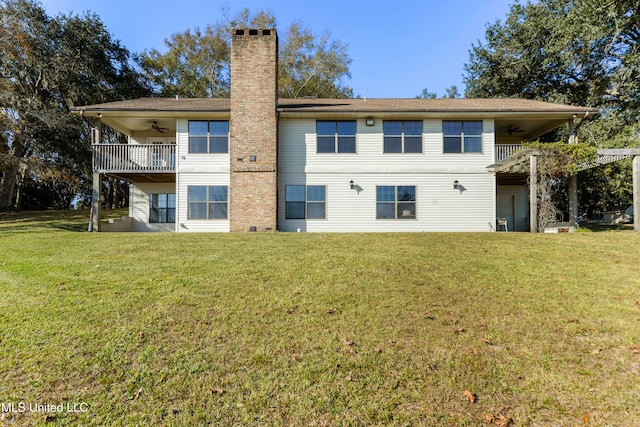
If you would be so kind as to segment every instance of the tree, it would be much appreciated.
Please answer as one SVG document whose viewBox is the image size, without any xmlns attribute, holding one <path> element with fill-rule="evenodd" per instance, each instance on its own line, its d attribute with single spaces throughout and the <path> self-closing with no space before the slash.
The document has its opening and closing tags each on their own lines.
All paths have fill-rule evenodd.
<svg viewBox="0 0 640 427">
<path fill-rule="evenodd" d="M 458 90 L 457 86 L 453 85 L 451 87 L 446 89 L 446 93 L 445 98 L 447 98 L 451 99 L 460 97 L 460 94 Z"/>
<path fill-rule="evenodd" d="M 225 18 L 227 11 L 223 11 L 224 20 L 208 26 L 202 31 L 198 28 L 173 35 L 165 41 L 167 52 L 163 53 L 155 49 L 141 53 L 136 58 L 143 72 L 153 83 L 160 96 L 211 97 L 229 97 L 230 83 L 230 36 L 232 28 L 273 28 L 277 26 L 275 17 L 269 12 L 261 11 L 253 16 L 248 9 L 244 9 L 232 19 Z M 281 36 L 279 56 L 279 96 L 288 98 L 311 97 L 323 97 L 344 98 L 353 96 L 353 90 L 343 84 L 343 80 L 350 77 L 349 68 L 351 61 L 347 53 L 347 46 L 332 38 L 329 33 L 317 35 L 298 23 L 294 23 Z"/>
<path fill-rule="evenodd" d="M 597 156 L 597 151 L 595 147 L 584 143 L 566 144 L 561 142 L 549 143 L 538 143 L 527 143 L 524 148 L 535 150 L 537 162 L 537 174 L 536 178 L 538 201 L 538 230 L 544 230 L 549 224 L 563 221 L 562 209 L 557 208 L 567 199 L 565 192 L 566 186 L 565 178 L 577 174 L 581 166 L 593 162 Z M 562 200 L 558 200 L 558 193 L 563 194 Z"/>
<path fill-rule="evenodd" d="M 422 91 L 416 98 L 423 99 L 435 99 L 438 97 L 437 93 L 433 92 L 431 92 L 426 88 L 425 87 Z"/>
<path fill-rule="evenodd" d="M 96 15 L 49 17 L 39 5 L 29 0 L 0 0 L 0 41 L 3 47 L 0 60 L 0 209 L 18 209 L 32 206 L 22 200 L 37 200 L 36 196 L 23 198 L 27 191 L 39 192 L 45 187 L 55 192 L 49 207 L 69 207 L 70 201 L 80 193 L 89 194 L 91 170 L 90 129 L 85 121 L 69 112 L 69 107 L 147 95 L 149 90 L 140 76 L 129 63 L 129 52 L 113 39 Z"/>
<path fill-rule="evenodd" d="M 454 85 L 449 88 L 445 89 L 446 95 L 442 98 L 450 98 L 448 99 L 457 98 L 460 96 L 457 86 Z M 437 99 L 438 97 L 437 93 L 431 92 L 425 87 L 420 94 L 415 98 L 426 99 Z"/>
<path fill-rule="evenodd" d="M 602 112 L 598 120 L 575 120 L 581 141 L 597 147 L 619 147 L 640 146 L 637 123 L 640 118 L 640 87 L 637 83 L 640 77 L 640 0 L 541 0 L 535 3 L 513 4 L 505 21 L 498 21 L 487 27 L 485 41 L 472 46 L 469 62 L 465 66 L 466 97 L 520 97 L 593 107 L 600 107 Z M 617 165 L 582 173 L 580 181 L 583 209 L 591 212 L 603 206 L 593 188 L 604 189 L 601 185 L 594 186 L 595 182 L 614 182 L 597 174 L 616 172 L 627 187 L 631 187 L 630 170 Z M 567 128 L 545 138 L 551 141 L 569 137 Z M 606 193 L 625 195 L 631 191 L 618 191 L 611 187 Z M 622 202 L 624 198 L 617 198 L 616 202 Z"/>
</svg>

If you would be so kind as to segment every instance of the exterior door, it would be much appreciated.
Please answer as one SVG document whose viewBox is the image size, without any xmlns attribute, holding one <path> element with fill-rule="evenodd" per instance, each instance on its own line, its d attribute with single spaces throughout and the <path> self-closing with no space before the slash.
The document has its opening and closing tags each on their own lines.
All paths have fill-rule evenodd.
<svg viewBox="0 0 640 427">
<path fill-rule="evenodd" d="M 498 194 L 496 198 L 496 202 L 497 204 L 496 208 L 497 218 L 506 218 L 509 231 L 516 231 L 515 216 L 515 195 L 504 195 Z M 497 227 L 497 221 L 496 224 L 496 229 L 499 231 Z"/>
</svg>

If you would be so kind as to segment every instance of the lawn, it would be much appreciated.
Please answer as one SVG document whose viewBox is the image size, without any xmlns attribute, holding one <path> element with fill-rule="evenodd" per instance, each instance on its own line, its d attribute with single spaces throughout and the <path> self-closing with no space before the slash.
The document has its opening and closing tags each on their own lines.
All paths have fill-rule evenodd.
<svg viewBox="0 0 640 427">
<path fill-rule="evenodd" d="M 318 234 L 116 234 L 83 232 L 89 217 L 83 213 L 0 215 L 0 425 L 383 425 L 640 426 L 640 236 L 630 231 L 541 235 L 512 233 Z"/>
</svg>

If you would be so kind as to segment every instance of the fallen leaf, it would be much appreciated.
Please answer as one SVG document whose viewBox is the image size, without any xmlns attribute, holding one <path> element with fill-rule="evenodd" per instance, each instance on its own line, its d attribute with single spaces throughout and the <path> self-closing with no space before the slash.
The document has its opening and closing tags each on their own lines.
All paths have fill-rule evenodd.
<svg viewBox="0 0 640 427">
<path fill-rule="evenodd" d="M 142 331 L 138 333 L 138 337 L 139 339 L 143 339 L 145 336 L 144 331 L 143 333 Z"/>
<path fill-rule="evenodd" d="M 344 338 L 343 341 L 344 344 L 348 346 L 352 346 L 356 343 L 353 341 L 351 341 L 346 338 Z"/>
<path fill-rule="evenodd" d="M 382 348 L 378 347 L 375 347 L 374 350 L 375 353 L 380 353 L 382 352 Z"/>
<path fill-rule="evenodd" d="M 640 306 L 640 300 L 636 301 L 635 300 L 635 305 L 636 305 Z"/>
<path fill-rule="evenodd" d="M 591 354 L 598 354 L 602 351 L 601 350 L 600 348 L 595 348 L 597 349 L 592 350 Z"/>
<path fill-rule="evenodd" d="M 589 423 L 589 419 L 590 415 L 591 414 L 587 413 L 583 416 L 583 421 L 586 425 L 587 424 Z"/>
<path fill-rule="evenodd" d="M 388 345 L 391 346 L 395 345 L 396 343 L 397 345 L 397 341 L 396 341 L 389 339 L 388 341 Z"/>
<path fill-rule="evenodd" d="M 426 368 L 428 371 L 432 371 L 435 370 L 435 365 L 431 364 L 427 364 L 426 367 Z"/>
<path fill-rule="evenodd" d="M 492 423 L 495 421 L 496 417 L 494 415 L 490 414 L 484 414 L 484 418 L 485 422 Z"/>
<path fill-rule="evenodd" d="M 287 311 L 288 314 L 293 314 L 296 310 L 297 312 L 298 306 L 295 306 L 295 307 L 288 308 Z"/>
<path fill-rule="evenodd" d="M 336 313 L 336 309 L 335 308 L 331 308 L 327 310 L 327 314 L 332 315 L 335 313 Z"/>
<path fill-rule="evenodd" d="M 511 419 L 501 414 L 499 414 L 495 421 L 494 421 L 497 426 L 502 427 L 506 427 L 510 425 L 511 423 Z"/>
<path fill-rule="evenodd" d="M 633 354 L 640 354 L 640 346 L 636 345 L 631 345 L 630 344 L 629 349 L 632 350 Z"/>
<path fill-rule="evenodd" d="M 463 327 L 460 326 L 458 327 L 454 330 L 455 335 L 456 334 L 460 334 L 465 332 L 465 329 Z"/>
<path fill-rule="evenodd" d="M 493 345 L 491 341 L 488 339 L 484 338 L 483 340 L 482 338 L 482 342 L 487 345 L 491 346 Z"/>
<path fill-rule="evenodd" d="M 429 313 L 425 313 L 424 316 L 425 319 L 429 320 L 433 320 L 435 319 L 434 316 Z"/>
<path fill-rule="evenodd" d="M 570 318 L 566 318 L 567 323 L 579 323 L 579 320 L 577 319 Z"/>
<path fill-rule="evenodd" d="M 476 398 L 474 394 L 469 390 L 465 390 L 464 392 L 464 396 L 469 403 L 474 404 L 476 400 Z"/>
<path fill-rule="evenodd" d="M 346 378 L 345 379 L 345 380 L 350 382 L 355 381 L 355 375 L 351 372 L 353 371 L 350 371 Z"/>
<path fill-rule="evenodd" d="M 223 389 L 219 387 L 216 387 L 211 390 L 211 394 L 214 395 L 218 394 L 221 395 L 225 392 L 224 391 Z"/>
</svg>

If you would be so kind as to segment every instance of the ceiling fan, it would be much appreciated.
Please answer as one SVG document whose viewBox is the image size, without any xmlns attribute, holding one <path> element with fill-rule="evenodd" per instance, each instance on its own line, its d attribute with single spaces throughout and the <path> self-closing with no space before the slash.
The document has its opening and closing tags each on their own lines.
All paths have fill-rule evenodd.
<svg viewBox="0 0 640 427">
<path fill-rule="evenodd" d="M 515 133 L 520 133 L 525 131 L 516 126 L 508 125 L 506 129 L 507 132 L 509 136 L 511 136 Z"/>
<path fill-rule="evenodd" d="M 151 130 L 155 130 L 159 132 L 160 133 L 164 133 L 165 130 L 169 130 L 169 128 L 162 127 L 158 125 L 157 121 L 153 121 L 151 125 L 150 131 Z"/>
</svg>

